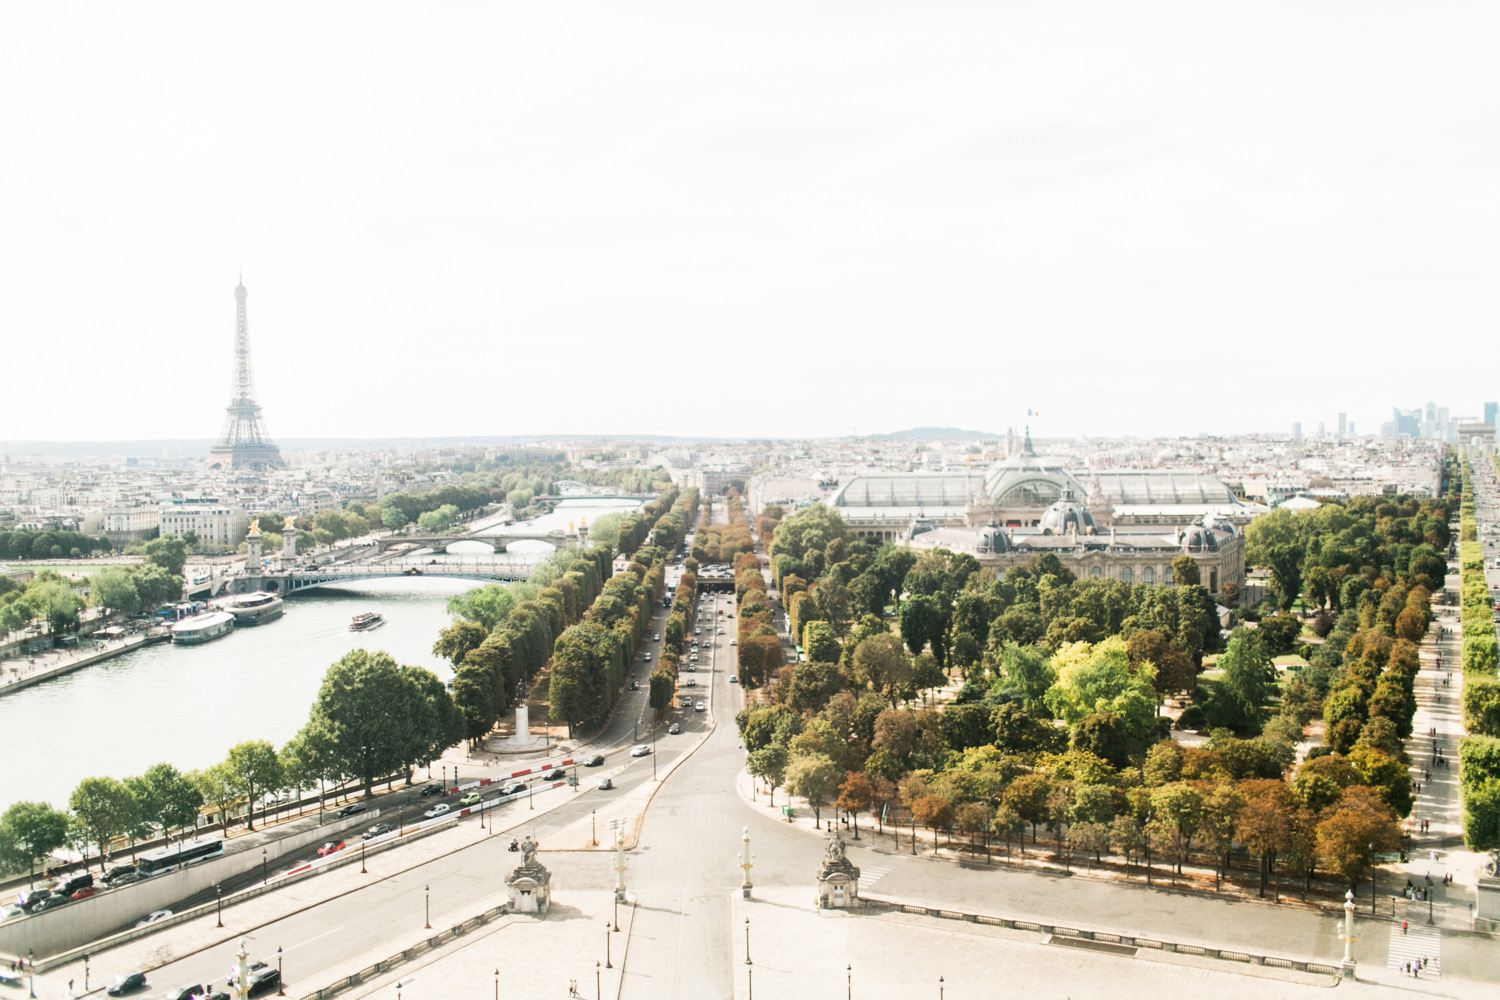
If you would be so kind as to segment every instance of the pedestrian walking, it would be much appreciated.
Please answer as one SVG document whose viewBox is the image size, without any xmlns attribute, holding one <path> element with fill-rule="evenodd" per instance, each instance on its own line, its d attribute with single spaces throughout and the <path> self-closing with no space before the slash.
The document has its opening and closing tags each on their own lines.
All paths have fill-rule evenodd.
<svg viewBox="0 0 1500 1000">
<path fill-rule="evenodd" d="M 1408 922 L 1403 919 L 1401 926 L 1403 936 L 1407 934 L 1408 930 Z"/>
</svg>

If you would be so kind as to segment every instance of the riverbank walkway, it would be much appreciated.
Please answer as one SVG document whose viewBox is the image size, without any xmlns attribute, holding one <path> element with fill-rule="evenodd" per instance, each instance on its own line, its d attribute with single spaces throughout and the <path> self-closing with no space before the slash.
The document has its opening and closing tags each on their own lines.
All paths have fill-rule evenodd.
<svg viewBox="0 0 1500 1000">
<path fill-rule="evenodd" d="M 0 661 L 0 697 L 114 657 L 146 643 L 148 639 L 143 633 L 116 638 L 87 638 L 76 647 L 52 650 L 34 655 Z"/>
</svg>

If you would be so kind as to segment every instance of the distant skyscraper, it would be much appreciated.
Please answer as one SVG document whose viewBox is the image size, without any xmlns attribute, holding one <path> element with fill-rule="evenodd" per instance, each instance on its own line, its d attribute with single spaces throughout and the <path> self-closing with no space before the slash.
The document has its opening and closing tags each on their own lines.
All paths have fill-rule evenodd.
<svg viewBox="0 0 1500 1000">
<path fill-rule="evenodd" d="M 1325 438 L 1325 425 L 1324 421 L 1319 421 L 1317 428 L 1317 437 L 1320 441 Z"/>
<path fill-rule="evenodd" d="M 246 301 L 248 293 L 241 280 L 235 290 L 237 309 L 235 344 L 235 363 L 230 405 L 226 408 L 226 418 L 218 441 L 210 451 L 209 468 L 262 470 L 284 466 L 284 461 L 265 428 L 260 406 L 256 398 L 250 361 Z"/>
<path fill-rule="evenodd" d="M 1492 425 L 1496 424 L 1497 410 L 1500 410 L 1500 405 L 1495 402 L 1486 402 L 1484 405 L 1484 423 Z"/>
<path fill-rule="evenodd" d="M 1300 422 L 1293 422 L 1291 425 L 1291 438 L 1294 440 L 1300 440 L 1302 437 L 1302 426 Z"/>
<path fill-rule="evenodd" d="M 1347 414 L 1341 411 L 1338 415 L 1338 437 L 1342 438 L 1346 437 L 1348 433 Z"/>
</svg>

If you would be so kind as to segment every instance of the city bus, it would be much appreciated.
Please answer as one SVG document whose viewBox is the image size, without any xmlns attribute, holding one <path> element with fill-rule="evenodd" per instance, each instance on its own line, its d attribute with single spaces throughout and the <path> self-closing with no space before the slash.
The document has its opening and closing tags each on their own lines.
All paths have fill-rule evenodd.
<svg viewBox="0 0 1500 1000">
<path fill-rule="evenodd" d="M 145 877 L 223 855 L 223 840 L 215 838 L 186 841 L 163 849 L 142 853 L 137 869 Z"/>
</svg>

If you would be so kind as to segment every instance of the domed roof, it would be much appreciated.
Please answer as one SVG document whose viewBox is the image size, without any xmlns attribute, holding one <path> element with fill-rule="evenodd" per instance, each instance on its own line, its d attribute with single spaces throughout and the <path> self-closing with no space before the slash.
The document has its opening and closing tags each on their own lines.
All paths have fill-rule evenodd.
<svg viewBox="0 0 1500 1000">
<path fill-rule="evenodd" d="M 1212 530 L 1204 526 L 1200 521 L 1192 524 L 1184 530 L 1182 544 L 1185 552 L 1215 552 L 1218 548 L 1218 541 Z"/>
<path fill-rule="evenodd" d="M 904 534 L 905 539 L 909 540 L 921 534 L 935 530 L 936 525 L 931 519 L 923 517 L 914 517 L 909 523 Z"/>
<path fill-rule="evenodd" d="M 1004 553 L 1012 550 L 1011 538 L 993 517 L 979 533 L 977 548 L 980 553 Z"/>
<path fill-rule="evenodd" d="M 1062 534 L 1072 531 L 1081 534 L 1092 534 L 1096 528 L 1092 514 L 1083 506 L 1069 497 L 1065 497 L 1052 504 L 1042 515 L 1039 524 L 1044 535 Z"/>
<path fill-rule="evenodd" d="M 1063 463 L 1058 460 L 1037 455 L 1031 441 L 1028 427 L 1020 452 L 992 466 L 985 476 L 984 491 L 991 503 L 1010 507 L 1033 508 L 1045 507 L 1070 494 L 1080 496 L 1085 494 L 1081 484 L 1071 475 L 1063 470 Z"/>
<path fill-rule="evenodd" d="M 1239 532 L 1233 522 L 1221 514 L 1213 513 L 1205 515 L 1202 519 L 1202 526 L 1211 531 L 1221 531 L 1235 537 Z"/>
</svg>

